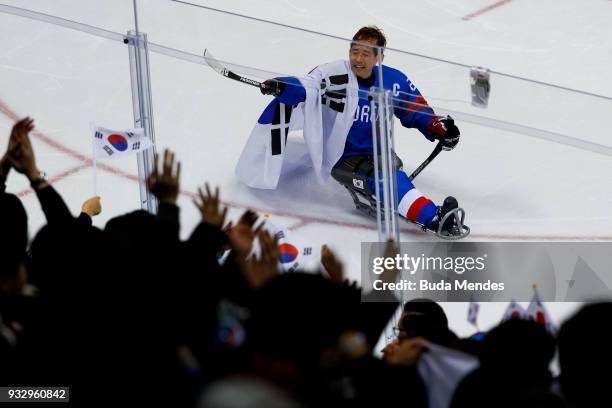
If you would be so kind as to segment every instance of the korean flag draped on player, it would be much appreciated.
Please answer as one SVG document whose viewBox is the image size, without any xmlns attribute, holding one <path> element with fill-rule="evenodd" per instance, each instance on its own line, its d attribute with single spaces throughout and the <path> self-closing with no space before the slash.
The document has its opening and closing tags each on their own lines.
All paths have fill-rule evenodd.
<svg viewBox="0 0 612 408">
<path fill-rule="evenodd" d="M 248 139 L 236 167 L 237 178 L 250 187 L 266 189 L 276 189 L 280 177 L 288 131 L 302 129 L 310 163 L 319 180 L 327 180 L 333 167 L 343 153 L 347 135 L 353 123 L 353 116 L 358 104 L 357 81 L 350 68 L 348 61 L 337 61 L 317 67 L 305 77 L 299 79 L 306 92 L 306 100 L 295 107 L 286 105 L 274 99 L 266 108 L 259 118 Z M 334 109 L 322 109 L 323 105 L 329 105 L 335 103 Z"/>
<path fill-rule="evenodd" d="M 122 130 L 112 130 L 101 127 L 93 127 L 93 150 L 94 158 L 98 159 L 111 158 L 121 158 L 142 151 L 151 147 L 152 143 L 145 135 L 143 128 L 128 129 Z"/>
</svg>

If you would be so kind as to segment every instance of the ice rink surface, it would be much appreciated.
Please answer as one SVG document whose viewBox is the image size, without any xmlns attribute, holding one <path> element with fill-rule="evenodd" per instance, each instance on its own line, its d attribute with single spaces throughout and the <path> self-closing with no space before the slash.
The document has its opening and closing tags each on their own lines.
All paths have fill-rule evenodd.
<svg viewBox="0 0 612 408">
<path fill-rule="evenodd" d="M 612 111 L 612 101 L 493 74 L 490 105 L 487 111 L 470 106 L 468 68 L 388 50 L 384 63 L 405 72 L 439 113 L 454 112 L 463 138 L 453 152 L 443 152 L 414 182 L 419 189 L 437 203 L 453 194 L 467 213 L 467 224 L 472 228 L 471 241 L 612 241 L 612 157 L 520 132 L 512 132 L 462 119 L 464 113 L 552 132 L 612 148 L 612 133 L 608 124 Z M 374 24 L 385 30 L 389 47 L 576 89 L 612 97 L 612 1 L 607 0 L 415 1 L 213 1 L 195 0 L 191 2 L 349 39 L 360 26 Z M 359 280 L 360 242 L 377 240 L 375 222 L 357 213 L 347 192 L 333 181 L 320 185 L 307 168 L 295 168 L 285 173 L 277 191 L 256 191 L 238 183 L 233 169 L 251 129 L 269 99 L 250 87 L 223 78 L 207 67 L 152 53 L 150 59 L 157 151 L 170 147 L 183 164 L 181 207 L 182 236 L 187 236 L 200 218 L 190 199 L 205 180 L 218 186 L 233 218 L 248 207 L 270 214 L 271 218 L 317 246 L 326 242 L 344 259 L 349 276 Z M 42 22 L 0 12 L 0 145 L 4 147 L 13 121 L 28 114 L 37 121 L 33 141 L 39 167 L 47 172 L 75 215 L 83 201 L 94 193 L 94 174 L 91 164 L 91 124 L 117 129 L 133 127 L 128 55 L 125 44 Z M 139 28 L 154 43 L 198 55 L 208 47 L 218 59 L 274 73 L 301 75 L 321 63 L 347 57 L 348 42 L 217 12 L 187 4 L 161 0 L 139 1 Z M 131 0 L 94 0 L 5 0 L 1 3 L 40 12 L 120 33 L 135 28 Z M 113 216 L 140 207 L 135 159 L 98 163 L 96 192 L 102 197 L 103 213 L 93 221 L 100 228 Z M 415 169 L 434 147 L 416 131 L 403 128 L 396 122 L 396 148 L 408 170 Z M 28 211 L 31 237 L 45 220 L 25 178 L 12 173 L 7 190 L 20 194 Z M 466 304 L 444 304 L 453 329 L 463 336 L 475 331 L 466 323 Z M 506 304 L 489 303 L 481 307 L 480 323 L 483 330 L 497 323 Z M 402 241 L 425 241 L 433 239 L 407 224 L 403 229 Z M 577 305 L 559 303 L 548 306 L 559 323 Z M 298 155 L 303 147 L 299 134 L 289 137 L 288 158 Z"/>
</svg>

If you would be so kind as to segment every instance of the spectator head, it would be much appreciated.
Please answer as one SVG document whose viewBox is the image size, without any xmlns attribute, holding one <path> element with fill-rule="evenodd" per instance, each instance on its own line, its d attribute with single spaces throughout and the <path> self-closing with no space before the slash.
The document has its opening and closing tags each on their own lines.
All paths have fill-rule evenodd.
<svg viewBox="0 0 612 408">
<path fill-rule="evenodd" d="M 443 345 L 449 345 L 456 337 L 448 328 L 448 321 L 444 311 L 437 303 L 429 299 L 414 299 L 405 304 L 400 320 L 399 327 L 400 331 L 399 335 L 399 339 L 421 336 L 435 343 Z"/>
<path fill-rule="evenodd" d="M 137 245 L 143 242 L 142 237 L 151 237 L 155 230 L 154 226 L 155 216 L 144 210 L 136 210 L 110 219 L 105 226 L 105 232 L 114 238 L 127 245 Z"/>
<path fill-rule="evenodd" d="M 554 338 L 548 333 L 544 325 L 528 320 L 512 319 L 502 323 L 490 331 L 483 340 L 481 358 L 481 366 L 488 370 L 498 372 L 502 375 L 511 377 L 518 376 L 513 382 L 537 383 L 548 384 L 552 378 L 548 367 L 554 356 L 556 347 Z"/>
<path fill-rule="evenodd" d="M 612 341 L 612 330 L 609 323 L 612 315 L 612 302 L 604 302 L 586 305 L 563 324 L 560 330 L 558 340 L 562 391 L 568 401 L 580 407 L 600 406 L 602 401 L 609 400 L 609 376 L 596 369 L 597 366 L 605 370 L 612 364 L 612 352 L 610 348 Z"/>
<path fill-rule="evenodd" d="M 421 298 L 423 299 L 414 299 L 405 303 L 402 318 L 411 315 L 424 315 L 433 324 L 445 327 L 448 327 L 448 320 L 444 311 L 440 305 L 431 299 Z"/>
<path fill-rule="evenodd" d="M 548 368 L 555 351 L 554 339 L 549 335 L 544 326 L 533 321 L 513 319 L 502 323 L 490 331 L 484 338 L 479 348 L 480 367 L 469 374 L 461 381 L 455 392 L 451 406 L 452 408 L 517 407 L 559 407 L 559 399 L 549 394 L 552 377 Z"/>
<path fill-rule="evenodd" d="M 319 275 L 292 273 L 278 276 L 256 292 L 247 327 L 247 342 L 252 353 L 262 355 L 269 359 L 288 363 L 302 371 L 317 368 L 321 354 L 326 347 L 334 347 L 342 333 L 356 328 L 360 296 L 359 291 L 349 287 L 335 284 Z"/>
</svg>

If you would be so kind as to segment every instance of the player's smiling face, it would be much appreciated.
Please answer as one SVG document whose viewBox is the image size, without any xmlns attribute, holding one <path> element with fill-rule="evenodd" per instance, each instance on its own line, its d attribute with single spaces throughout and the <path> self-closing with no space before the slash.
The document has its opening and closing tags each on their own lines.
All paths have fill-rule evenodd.
<svg viewBox="0 0 612 408">
<path fill-rule="evenodd" d="M 359 78 L 366 79 L 371 76 L 373 67 L 376 65 L 377 61 L 376 50 L 375 48 L 364 45 L 353 43 L 349 51 L 349 59 L 353 73 Z M 360 41 L 369 43 L 376 46 L 375 40 L 360 40 Z M 381 55 L 381 61 L 384 55 L 385 54 Z"/>
</svg>

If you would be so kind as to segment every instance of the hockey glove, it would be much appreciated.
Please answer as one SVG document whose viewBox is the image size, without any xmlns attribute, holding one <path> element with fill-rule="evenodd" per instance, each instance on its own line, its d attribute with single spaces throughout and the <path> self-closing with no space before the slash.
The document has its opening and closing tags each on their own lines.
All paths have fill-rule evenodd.
<svg viewBox="0 0 612 408">
<path fill-rule="evenodd" d="M 267 95 L 279 96 L 282 95 L 285 89 L 285 83 L 281 82 L 276 79 L 270 79 L 265 81 L 261 85 L 260 90 L 262 94 Z"/>
<path fill-rule="evenodd" d="M 460 131 L 454 123 L 454 119 L 448 115 L 446 118 L 438 117 L 434 117 L 429 124 L 428 127 L 429 132 L 433 134 L 435 138 L 441 142 L 443 149 L 449 151 L 455 148 L 459 141 L 460 135 Z"/>
</svg>

